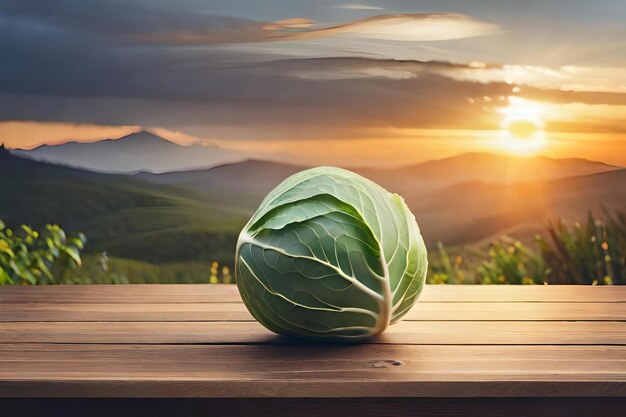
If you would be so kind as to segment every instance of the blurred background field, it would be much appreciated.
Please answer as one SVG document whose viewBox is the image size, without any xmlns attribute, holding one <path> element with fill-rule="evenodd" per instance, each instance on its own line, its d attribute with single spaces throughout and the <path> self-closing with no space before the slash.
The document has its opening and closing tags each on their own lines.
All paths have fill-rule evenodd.
<svg viewBox="0 0 626 417">
<path fill-rule="evenodd" d="M 485 246 L 453 247 L 446 248 L 440 241 L 436 250 L 429 251 L 429 268 L 427 282 L 431 284 L 568 284 L 611 285 L 626 284 L 626 215 L 622 212 L 612 214 L 605 211 L 602 217 L 596 217 L 590 212 L 584 222 L 571 224 L 558 220 L 546 223 L 544 233 L 535 235 L 533 245 L 526 245 L 508 236 L 503 236 Z M 0 223 L 0 284 L 9 285 L 32 284 L 115 284 L 234 283 L 233 264 L 221 264 L 214 260 L 155 264 L 115 257 L 109 257 L 107 253 L 79 255 L 86 240 L 83 234 L 68 237 L 59 226 L 47 226 L 41 233 L 23 225 L 16 233 Z"/>
</svg>

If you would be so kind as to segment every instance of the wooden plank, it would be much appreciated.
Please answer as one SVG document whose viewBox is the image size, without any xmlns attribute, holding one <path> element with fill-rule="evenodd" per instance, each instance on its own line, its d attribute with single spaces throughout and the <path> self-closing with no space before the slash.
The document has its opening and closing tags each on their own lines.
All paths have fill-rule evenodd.
<svg viewBox="0 0 626 417">
<path fill-rule="evenodd" d="M 45 303 L 9 303 L 0 305 L 0 322 L 13 321 L 149 321 L 250 321 L 254 320 L 245 307 L 242 302 L 230 303 L 89 303 Z"/>
<path fill-rule="evenodd" d="M 294 339 L 276 336 L 256 322 L 5 322 L 0 324 L 0 343 L 95 343 L 190 344 L 204 343 L 211 344 L 294 344 Z M 367 342 L 373 344 L 440 344 L 444 345 L 485 344 L 499 345 L 508 344 L 535 345 L 571 344 L 582 345 L 626 345 L 626 322 L 530 322 L 448 321 L 431 322 L 403 321 L 391 327 L 382 335 Z"/>
<path fill-rule="evenodd" d="M 572 285 L 426 285 L 419 301 L 432 302 L 507 302 L 511 303 L 518 302 L 592 302 L 611 303 L 626 302 L 626 286 L 594 286 Z"/>
<path fill-rule="evenodd" d="M 255 397 L 490 397 L 614 396 L 626 394 L 626 348 L 606 346 L 477 346 L 309 345 L 304 349 L 291 346 L 236 346 L 56 345 L 0 345 L 0 396 L 9 397 L 21 396 L 168 397 L 246 398 Z"/>
<path fill-rule="evenodd" d="M 250 321 L 254 320 L 242 303 L 69 303 L 41 303 L 14 303 L 0 304 L 0 322 L 17 321 L 161 321 Z M 455 303 L 452 308 L 450 303 L 418 302 L 403 319 L 413 321 L 478 321 L 482 320 L 499 321 L 559 321 L 568 320 L 591 321 L 626 321 L 626 303 L 509 303 L 497 302 L 475 303 Z"/>
<path fill-rule="evenodd" d="M 57 302 L 62 303 L 189 303 L 234 302 L 241 301 L 235 285 L 209 285 L 193 284 L 147 285 L 128 285 L 48 286 L 28 287 L 22 286 L 0 287 L 0 304 L 13 303 Z M 622 303 L 626 302 L 626 287 L 610 286 L 577 286 L 539 285 L 533 286 L 495 285 L 490 286 L 470 285 L 427 285 L 420 297 L 420 302 L 587 302 Z"/>
<path fill-rule="evenodd" d="M 61 285 L 39 286 L 8 286 L 0 287 L 0 304 L 9 303 L 35 303 L 39 302 L 74 303 L 182 303 L 237 302 L 241 300 L 235 285 L 188 284 L 170 284 L 164 285 L 142 284 L 140 285 Z"/>
<path fill-rule="evenodd" d="M 96 417 L 127 416 L 148 416 L 171 417 L 189 416 L 202 417 L 229 416 L 282 417 L 320 417 L 354 415 L 361 417 L 503 417 L 587 417 L 591 416 L 622 417 L 626 408 L 626 397 L 576 397 L 526 398 L 514 397 L 510 398 L 256 398 L 243 400 L 239 398 L 36 398 L 14 398 L 0 399 L 0 407 L 7 416 L 34 417 L 65 416 L 70 415 Z"/>
</svg>

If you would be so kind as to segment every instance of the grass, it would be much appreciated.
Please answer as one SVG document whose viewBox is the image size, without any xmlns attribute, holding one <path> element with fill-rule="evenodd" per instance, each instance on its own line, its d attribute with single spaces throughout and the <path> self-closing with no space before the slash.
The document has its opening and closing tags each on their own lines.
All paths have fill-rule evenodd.
<svg viewBox="0 0 626 417">
<path fill-rule="evenodd" d="M 547 228 L 552 244 L 539 240 L 540 251 L 549 269 L 549 280 L 554 283 L 594 284 L 598 283 L 611 284 L 626 284 L 626 270 L 625 266 L 626 252 L 626 216 L 623 212 L 612 215 L 605 211 L 603 219 L 596 219 L 590 212 L 585 224 L 574 223 L 573 227 L 569 227 L 561 220 L 548 224 Z"/>
<path fill-rule="evenodd" d="M 61 281 L 65 284 L 191 284 L 214 283 L 230 283 L 234 281 L 228 266 L 220 265 L 217 261 L 207 262 L 182 262 L 158 264 L 153 264 L 145 262 L 114 257 L 110 257 L 105 254 L 92 254 L 83 256 L 83 268 L 67 271 Z"/>
<path fill-rule="evenodd" d="M 428 282 L 435 284 L 454 283 L 459 284 L 580 284 L 597 285 L 626 284 L 626 215 L 620 212 L 613 214 L 604 211 L 602 218 L 596 218 L 590 211 L 584 224 L 579 223 L 569 224 L 560 219 L 546 224 L 546 237 L 538 234 L 535 239 L 535 247 L 531 248 L 506 236 L 494 241 L 485 250 L 456 248 L 447 249 L 440 243 L 437 252 L 431 256 Z"/>
</svg>

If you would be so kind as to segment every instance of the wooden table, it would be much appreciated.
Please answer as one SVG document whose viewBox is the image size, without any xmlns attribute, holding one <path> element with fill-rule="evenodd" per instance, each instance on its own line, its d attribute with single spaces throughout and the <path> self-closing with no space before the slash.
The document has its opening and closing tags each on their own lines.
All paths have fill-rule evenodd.
<svg viewBox="0 0 626 417">
<path fill-rule="evenodd" d="M 363 416 L 407 415 L 468 416 L 626 416 L 626 288 L 557 286 L 428 286 L 406 319 L 369 343 L 358 345 L 312 345 L 273 335 L 253 320 L 240 301 L 236 288 L 229 285 L 143 285 L 139 286 L 80 286 L 0 287 L 0 415 L 83 416 L 189 415 L 320 416 L 346 415 Z"/>
</svg>

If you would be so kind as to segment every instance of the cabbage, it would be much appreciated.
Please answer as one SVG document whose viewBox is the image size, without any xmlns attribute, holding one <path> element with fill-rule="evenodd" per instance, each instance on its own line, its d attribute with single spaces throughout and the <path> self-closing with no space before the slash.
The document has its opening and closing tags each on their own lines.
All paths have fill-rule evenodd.
<svg viewBox="0 0 626 417">
<path fill-rule="evenodd" d="M 268 194 L 239 236 L 236 257 L 236 281 L 242 298 L 250 313 L 264 326 L 275 333 L 313 339 L 349 341 L 359 341 L 378 334 L 405 315 L 415 302 L 424 284 L 427 266 L 426 248 L 414 217 L 400 196 L 388 192 L 373 182 L 347 170 L 328 167 L 319 167 L 300 172 L 288 178 Z"/>
</svg>

